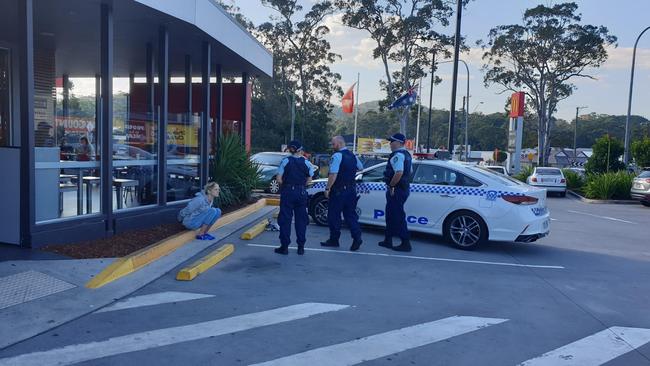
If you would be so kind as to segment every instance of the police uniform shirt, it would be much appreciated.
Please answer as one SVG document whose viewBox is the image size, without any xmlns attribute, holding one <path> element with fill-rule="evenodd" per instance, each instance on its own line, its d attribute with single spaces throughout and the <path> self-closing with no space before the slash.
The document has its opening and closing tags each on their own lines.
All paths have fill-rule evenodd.
<svg viewBox="0 0 650 366">
<path fill-rule="evenodd" d="M 282 161 L 276 173 L 276 177 L 278 175 L 282 176 L 284 175 L 284 171 L 289 162 L 289 157 L 285 157 Z M 309 171 L 309 177 L 312 177 L 314 174 L 316 169 L 308 160 L 303 158 L 306 166 L 308 167 Z M 298 158 L 301 156 L 293 156 Z"/>
<path fill-rule="evenodd" d="M 332 155 L 332 160 L 331 158 L 329 173 L 332 174 L 337 174 L 339 173 L 340 165 L 342 161 L 342 154 L 339 152 L 337 152 Z M 359 158 L 355 155 L 357 167 L 357 170 L 363 170 L 363 165 Z M 348 150 L 346 149 L 348 148 L 344 147 L 340 150 Z"/>
<path fill-rule="evenodd" d="M 401 153 L 397 154 L 396 153 L 390 161 L 391 166 L 392 166 L 394 171 L 397 172 L 403 172 L 404 170 L 405 155 Z M 408 151 L 404 148 L 400 148 L 396 150 L 398 151 L 402 151 L 406 152 Z M 412 172 L 408 172 L 409 174 Z"/>
</svg>

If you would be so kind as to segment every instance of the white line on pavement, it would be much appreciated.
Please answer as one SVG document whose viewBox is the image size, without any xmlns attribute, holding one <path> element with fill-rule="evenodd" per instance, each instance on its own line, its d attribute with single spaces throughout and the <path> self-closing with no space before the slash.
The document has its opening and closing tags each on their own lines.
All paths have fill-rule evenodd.
<svg viewBox="0 0 650 366">
<path fill-rule="evenodd" d="M 544 354 L 536 358 L 524 362 L 519 366 L 597 366 L 603 364 L 650 342 L 650 329 L 617 327 L 612 327 Z"/>
<path fill-rule="evenodd" d="M 565 269 L 565 267 L 561 266 L 540 265 L 524 264 L 501 262 L 479 261 L 432 257 L 428 257 L 405 255 L 399 255 L 379 253 L 361 252 L 355 252 L 339 250 L 312 248 L 305 248 L 306 251 L 325 252 L 358 255 L 378 256 L 385 257 L 403 258 L 412 259 L 436 261 L 466 263 L 504 266 L 533 268 L 550 269 Z M 249 243 L 247 246 L 269 248 L 274 248 L 277 246 L 260 244 L 253 244 Z"/>
<path fill-rule="evenodd" d="M 305 318 L 318 314 L 342 310 L 350 306 L 344 305 L 320 303 L 304 303 L 261 312 L 253 313 L 222 319 L 182 326 L 154 330 L 111 338 L 104 341 L 72 345 L 46 351 L 25 354 L 10 358 L 0 359 L 0 366 L 33 366 L 68 365 L 90 360 L 137 351 L 207 338 Z"/>
<path fill-rule="evenodd" d="M 550 218 L 551 221 L 558 221 L 558 220 L 554 218 Z"/>
<path fill-rule="evenodd" d="M 437 342 L 507 321 L 507 319 L 486 318 L 463 316 L 455 316 L 447 318 L 370 336 L 348 342 L 320 348 L 257 364 L 252 366 L 334 366 L 353 365 Z"/>
<path fill-rule="evenodd" d="M 580 214 L 597 218 L 620 222 L 631 224 L 637 224 L 637 223 L 621 219 L 606 216 L 602 216 L 588 213 L 584 212 L 571 210 L 566 210 L 571 213 Z"/>
<path fill-rule="evenodd" d="M 171 292 L 164 292 L 132 297 L 101 309 L 96 312 L 97 313 L 107 312 L 148 306 L 193 300 L 205 298 L 214 297 L 215 295 L 192 293 L 169 291 Z"/>
</svg>

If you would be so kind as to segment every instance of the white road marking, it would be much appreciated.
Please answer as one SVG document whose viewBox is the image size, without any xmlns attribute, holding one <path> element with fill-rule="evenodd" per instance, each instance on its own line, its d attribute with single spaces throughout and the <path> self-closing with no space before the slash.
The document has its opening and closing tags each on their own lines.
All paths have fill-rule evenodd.
<svg viewBox="0 0 650 366">
<path fill-rule="evenodd" d="M 205 298 L 214 297 L 215 295 L 180 292 L 169 291 L 171 292 L 164 292 L 132 297 L 101 309 L 96 312 L 97 313 L 107 312 L 141 307 L 148 306 L 193 300 Z"/>
<path fill-rule="evenodd" d="M 248 314 L 222 319 L 187 325 L 149 331 L 111 338 L 104 341 L 72 345 L 46 351 L 25 354 L 10 358 L 0 359 L 0 366 L 29 366 L 68 365 L 95 359 L 191 341 L 243 331 L 255 328 L 306 318 L 318 314 L 342 310 L 350 306 L 344 305 L 320 303 L 304 303 L 271 310 Z"/>
<path fill-rule="evenodd" d="M 558 219 L 552 218 L 549 219 L 552 221 L 558 221 Z"/>
<path fill-rule="evenodd" d="M 631 224 L 637 224 L 637 223 L 625 220 L 612 217 L 604 216 L 597 215 L 584 212 L 571 210 L 566 210 L 571 213 L 580 214 L 597 218 L 620 222 Z"/>
<path fill-rule="evenodd" d="M 399 255 L 379 253 L 361 252 L 355 252 L 339 250 L 312 248 L 305 248 L 306 251 L 326 252 L 346 254 L 388 257 L 403 258 L 423 260 L 464 263 L 479 264 L 504 266 L 533 268 L 550 269 L 566 269 L 562 266 L 540 265 L 524 264 L 501 262 L 479 261 L 444 258 L 432 257 L 426 257 L 406 255 Z M 253 244 L 249 243 L 247 246 L 269 248 L 274 248 L 278 246 L 259 244 Z M 295 247 L 291 248 L 295 250 Z"/>
<path fill-rule="evenodd" d="M 520 366 L 596 366 L 601 365 L 650 342 L 650 329 L 617 327 L 612 327 L 544 354 L 536 358 L 521 363 Z"/>
<path fill-rule="evenodd" d="M 430 344 L 504 322 L 508 319 L 485 318 L 464 316 L 455 316 L 447 318 L 370 336 L 348 342 L 320 348 L 257 364 L 251 366 L 311 366 L 315 365 L 324 366 L 334 366 L 353 365 Z"/>
</svg>

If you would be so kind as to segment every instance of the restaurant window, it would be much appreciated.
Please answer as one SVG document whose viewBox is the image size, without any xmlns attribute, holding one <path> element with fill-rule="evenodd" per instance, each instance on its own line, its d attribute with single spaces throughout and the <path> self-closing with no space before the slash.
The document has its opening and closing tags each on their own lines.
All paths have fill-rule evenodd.
<svg viewBox="0 0 650 366">
<path fill-rule="evenodd" d="M 10 146 L 11 143 L 10 138 L 11 130 L 10 132 L 11 120 L 11 86 L 10 82 L 11 80 L 10 57 L 9 50 L 0 48 L 0 147 Z"/>
<path fill-rule="evenodd" d="M 63 31 L 61 22 L 50 22 L 46 17 L 34 16 L 34 106 L 33 110 L 34 124 L 35 194 L 35 218 L 37 223 L 101 213 L 100 157 L 98 106 L 96 91 L 98 84 L 97 77 L 100 67 L 100 4 L 84 4 L 82 9 L 74 9 L 82 3 L 56 4 L 46 0 L 34 0 L 34 14 L 49 14 L 54 18 L 65 15 L 70 23 L 84 24 L 84 28 L 72 33 Z"/>
</svg>

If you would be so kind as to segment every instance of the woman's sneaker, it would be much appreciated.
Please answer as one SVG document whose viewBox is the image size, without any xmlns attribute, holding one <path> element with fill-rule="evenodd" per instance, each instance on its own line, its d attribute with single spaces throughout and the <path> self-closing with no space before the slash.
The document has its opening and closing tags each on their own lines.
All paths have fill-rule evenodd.
<svg viewBox="0 0 650 366">
<path fill-rule="evenodd" d="M 211 240 L 207 235 L 209 234 L 204 234 L 202 235 L 198 235 L 197 234 L 196 239 L 201 240 Z"/>
<path fill-rule="evenodd" d="M 203 235 L 208 239 L 206 240 L 213 240 L 217 239 L 213 236 L 207 233 Z"/>
</svg>

